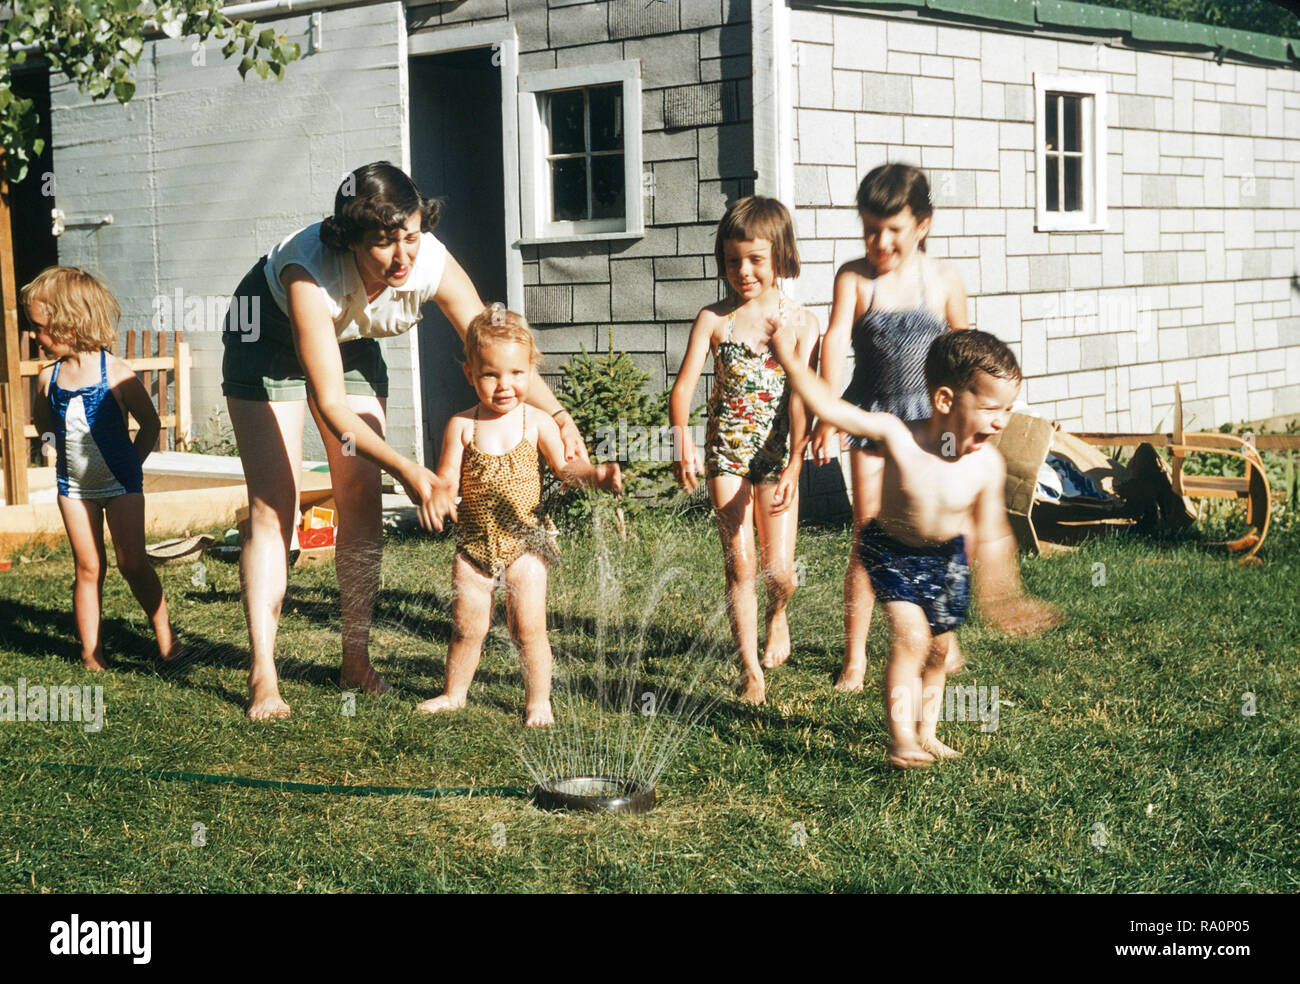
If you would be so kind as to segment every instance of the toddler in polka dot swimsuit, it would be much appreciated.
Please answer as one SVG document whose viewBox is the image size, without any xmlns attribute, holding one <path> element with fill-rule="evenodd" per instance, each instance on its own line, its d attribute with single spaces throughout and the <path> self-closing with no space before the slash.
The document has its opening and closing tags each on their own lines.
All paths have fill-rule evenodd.
<svg viewBox="0 0 1300 984">
<path fill-rule="evenodd" d="M 458 487 L 460 497 L 454 530 L 457 546 L 453 571 L 453 629 L 443 694 L 417 705 L 420 712 L 433 713 L 463 709 L 489 627 L 494 589 L 504 583 L 509 627 L 519 654 L 525 689 L 525 724 L 544 727 L 554 722 L 550 699 L 552 656 L 546 630 L 547 564 L 559 555 L 548 520 L 542 512 L 539 452 L 565 484 L 621 492 L 621 474 L 617 464 L 594 465 L 582 459 L 567 463 L 558 425 L 548 414 L 524 403 L 540 357 L 525 318 L 494 304 L 471 322 L 465 335 L 466 375 L 478 396 L 479 404 L 452 417 L 445 431 L 438 474 Z"/>
</svg>

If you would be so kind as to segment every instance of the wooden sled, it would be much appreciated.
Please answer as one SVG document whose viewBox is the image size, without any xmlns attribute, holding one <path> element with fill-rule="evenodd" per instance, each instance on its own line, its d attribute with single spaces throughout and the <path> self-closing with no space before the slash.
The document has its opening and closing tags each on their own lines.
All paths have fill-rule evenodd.
<svg viewBox="0 0 1300 984">
<path fill-rule="evenodd" d="M 1270 518 L 1270 492 L 1262 460 L 1253 442 L 1235 435 L 1205 432 L 1185 433 L 1180 385 L 1175 384 L 1173 431 L 1167 434 L 1077 433 L 1076 437 L 1090 444 L 1102 446 L 1135 446 L 1147 444 L 1168 449 L 1172 460 L 1171 477 L 1174 493 L 1187 499 L 1206 498 L 1234 498 L 1247 500 L 1247 520 L 1251 531 L 1238 539 L 1219 544 L 1235 555 L 1240 553 L 1239 564 L 1262 564 L 1257 555 L 1267 534 Z M 1183 470 L 1186 455 L 1194 453 L 1218 454 L 1241 459 L 1246 462 L 1245 477 L 1190 475 Z"/>
</svg>

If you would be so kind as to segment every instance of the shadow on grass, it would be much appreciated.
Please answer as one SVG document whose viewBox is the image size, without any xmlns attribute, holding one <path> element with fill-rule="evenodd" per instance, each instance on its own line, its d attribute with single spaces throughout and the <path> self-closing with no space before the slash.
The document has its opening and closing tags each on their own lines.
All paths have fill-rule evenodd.
<svg viewBox="0 0 1300 984">
<path fill-rule="evenodd" d="M 549 633 L 561 654 L 556 677 L 577 696 L 599 703 L 602 693 L 606 710 L 618 710 L 609 701 L 631 693 L 633 701 L 653 692 L 660 707 L 675 707 L 697 690 L 718 686 L 724 696 L 709 700 L 714 712 L 741 722 L 753 721 L 762 711 L 727 698 L 740 670 L 729 659 L 730 639 L 709 639 L 684 622 L 654 612 L 644 620 L 550 614 Z M 445 651 L 451 637 L 450 598 L 440 592 L 385 589 L 378 592 L 372 623 L 372 653 L 380 672 L 400 685 L 403 676 L 445 680 Z M 156 677 L 185 689 L 210 695 L 243 711 L 247 694 L 192 675 L 198 668 L 248 669 L 249 648 L 177 624 L 176 632 L 186 651 L 175 664 L 164 664 L 155 656 L 156 642 L 149 630 L 141 631 L 124 619 L 115 617 L 103 621 L 103 643 L 115 670 Z M 0 645 L 18 653 L 50 653 L 66 645 L 68 665 L 76 665 L 78 642 L 75 619 L 66 607 L 46 608 L 23 602 L 10 602 L 8 623 L 0 628 Z M 290 586 L 283 613 L 306 621 L 312 628 L 339 631 L 340 612 L 337 586 Z M 283 657 L 277 660 L 279 679 L 338 691 L 339 653 L 334 644 L 318 658 Z M 238 591 L 194 589 L 172 596 L 206 609 L 205 618 L 243 623 L 241 596 Z M 521 688 L 520 673 L 514 668 L 503 671 L 479 669 L 475 682 L 489 687 Z M 482 701 L 513 715 L 519 711 L 519 700 L 479 688 Z M 426 652 L 403 653 L 401 644 L 382 637 L 387 632 L 407 637 Z M 498 632 L 505 619 L 504 598 L 498 594 L 492 621 Z M 413 692 L 419 701 L 442 692 L 440 687 L 421 687 Z M 604 671 L 600 670 L 602 653 L 595 640 L 604 639 Z M 227 614 L 218 610 L 222 605 L 235 609 Z"/>
</svg>

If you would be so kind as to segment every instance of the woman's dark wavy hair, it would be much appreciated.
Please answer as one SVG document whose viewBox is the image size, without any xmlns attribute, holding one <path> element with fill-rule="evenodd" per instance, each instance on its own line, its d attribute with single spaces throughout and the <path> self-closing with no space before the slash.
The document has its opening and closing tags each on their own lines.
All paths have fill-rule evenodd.
<svg viewBox="0 0 1300 984">
<path fill-rule="evenodd" d="M 324 219 L 321 225 L 320 236 L 322 243 L 331 249 L 342 251 L 358 243 L 371 231 L 386 231 L 403 227 L 411 216 L 418 213 L 422 216 L 421 231 L 431 233 L 438 223 L 442 208 L 442 200 L 424 196 L 407 174 L 387 161 L 379 161 L 357 168 L 344 179 L 336 193 L 333 215 Z"/>
</svg>

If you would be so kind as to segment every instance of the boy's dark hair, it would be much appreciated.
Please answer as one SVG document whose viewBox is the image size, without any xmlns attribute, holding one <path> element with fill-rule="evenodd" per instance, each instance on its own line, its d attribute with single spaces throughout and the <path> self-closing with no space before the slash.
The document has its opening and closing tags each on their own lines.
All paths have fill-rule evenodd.
<svg viewBox="0 0 1300 984">
<path fill-rule="evenodd" d="M 726 280 L 726 270 L 724 246 L 727 241 L 747 241 L 764 238 L 771 243 L 773 268 L 777 276 L 785 278 L 797 278 L 801 269 L 791 216 L 783 204 L 775 199 L 758 195 L 750 195 L 737 200 L 729 206 L 719 223 L 715 239 L 715 256 L 718 278 Z"/>
<path fill-rule="evenodd" d="M 379 161 L 358 168 L 345 177 L 336 193 L 333 215 L 324 219 L 320 229 L 320 237 L 323 244 L 331 249 L 342 251 L 362 241 L 367 232 L 402 228 L 413 214 L 421 214 L 421 232 L 432 232 L 439 220 L 442 204 L 440 200 L 424 196 L 405 172 L 386 161 Z"/>
<path fill-rule="evenodd" d="M 933 212 L 928 181 L 923 171 L 912 165 L 900 163 L 888 163 L 872 169 L 862 181 L 857 193 L 857 208 L 859 212 L 887 218 L 909 207 L 918 222 L 932 216 Z"/>
<path fill-rule="evenodd" d="M 924 367 L 927 389 L 931 394 L 944 385 L 955 392 L 971 389 L 977 373 L 982 372 L 1002 379 L 1021 380 L 1022 373 L 1014 354 L 1006 344 L 992 334 L 975 329 L 947 330 L 933 342 L 927 353 Z"/>
</svg>

